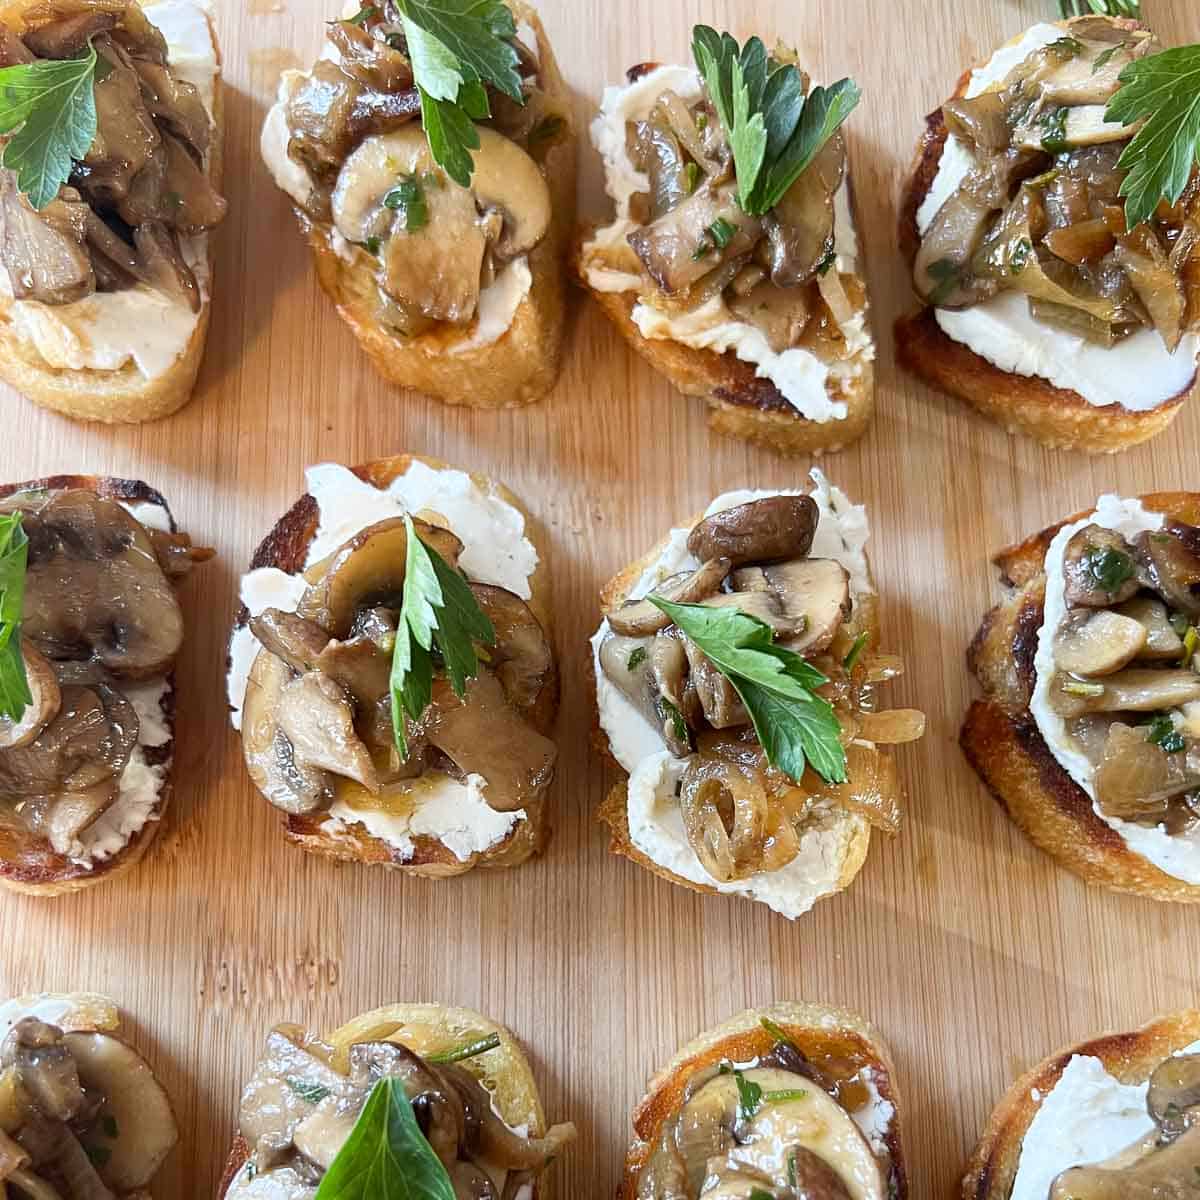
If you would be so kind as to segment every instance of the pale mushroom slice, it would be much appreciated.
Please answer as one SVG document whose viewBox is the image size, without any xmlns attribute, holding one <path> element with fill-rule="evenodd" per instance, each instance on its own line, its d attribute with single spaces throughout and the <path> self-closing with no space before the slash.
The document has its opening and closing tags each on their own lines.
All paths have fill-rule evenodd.
<svg viewBox="0 0 1200 1200">
<path fill-rule="evenodd" d="M 6 716 L 0 716 L 0 751 L 26 746 L 35 741 L 41 732 L 59 713 L 62 695 L 51 664 L 26 640 L 21 647 L 31 699 L 19 721 L 15 721 Z"/>
<path fill-rule="evenodd" d="M 1184 651 L 1183 642 L 1171 623 L 1168 609 L 1162 601 L 1150 595 L 1142 594 L 1113 610 L 1122 616 L 1139 622 L 1146 630 L 1146 640 L 1138 655 L 1140 659 L 1171 661 L 1179 661 Z"/>
<path fill-rule="evenodd" d="M 852 609 L 848 572 L 837 560 L 804 558 L 760 567 L 746 567 L 734 572 L 732 582 L 737 594 L 767 593 L 776 599 L 785 618 L 798 626 L 795 632 L 784 637 L 783 645 L 801 655 L 813 655 L 827 648 Z"/>
<path fill-rule="evenodd" d="M 1136 619 L 1105 609 L 1082 612 L 1067 619 L 1055 635 L 1053 646 L 1055 662 L 1060 669 L 1078 676 L 1090 677 L 1110 675 L 1126 666 L 1141 654 L 1148 640 L 1147 628 Z"/>
<path fill-rule="evenodd" d="M 714 595 L 728 574 L 731 564 L 728 558 L 719 557 L 703 562 L 696 570 L 671 576 L 656 587 L 651 594 L 657 598 L 680 604 L 697 604 Z M 606 616 L 614 633 L 629 637 L 645 637 L 666 629 L 671 623 L 670 618 L 646 598 L 627 601 Z"/>
<path fill-rule="evenodd" d="M 290 742 L 296 762 L 354 780 L 373 793 L 378 792 L 380 784 L 371 756 L 355 732 L 353 704 L 345 689 L 324 674 L 314 671 L 298 676 L 283 688 L 278 699 L 277 719 L 279 730 Z"/>
<path fill-rule="evenodd" d="M 1061 682 L 1053 701 L 1056 709 L 1064 716 L 1071 717 L 1093 712 L 1115 712 L 1119 711 L 1152 712 L 1171 709 L 1200 699 L 1200 675 L 1185 669 L 1161 669 L 1129 667 L 1078 689 L 1072 689 L 1069 681 Z"/>
</svg>

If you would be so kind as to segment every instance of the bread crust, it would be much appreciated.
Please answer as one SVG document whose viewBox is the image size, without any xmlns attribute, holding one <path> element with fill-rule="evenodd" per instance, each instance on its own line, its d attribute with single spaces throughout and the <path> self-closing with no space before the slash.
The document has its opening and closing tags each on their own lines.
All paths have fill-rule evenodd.
<svg viewBox="0 0 1200 1200">
<path fill-rule="evenodd" d="M 466 1034 L 498 1034 L 502 1044 L 486 1055 L 487 1071 L 478 1075 L 491 1092 L 498 1114 L 511 1126 L 527 1125 L 532 1138 L 543 1136 L 547 1129 L 544 1111 L 529 1062 L 519 1041 L 509 1029 L 472 1010 L 429 1003 L 388 1005 L 360 1016 L 321 1039 L 338 1049 L 358 1041 L 400 1038 L 414 1051 L 424 1054 L 461 1045 Z M 224 1196 L 249 1157 L 249 1146 L 236 1132 L 217 1196 Z M 553 1189 L 546 1173 L 534 1182 L 532 1200 L 552 1200 Z M 479 1067 L 481 1060 L 475 1059 L 459 1064 L 465 1068 Z"/>
<path fill-rule="evenodd" d="M 163 717 L 171 736 L 163 746 L 142 748 L 149 764 L 168 766 L 154 815 L 119 853 L 88 868 L 56 853 L 45 839 L 10 828 L 0 828 L 0 886 L 27 895 L 50 897 L 76 892 L 123 876 L 139 863 L 157 836 L 174 791 L 170 768 L 174 753 L 175 693 L 173 672 L 165 678 L 169 688 L 163 699 Z M 173 533 L 177 527 L 164 495 L 141 481 L 111 477 L 63 474 L 17 483 L 0 485 L 0 499 L 28 490 L 85 489 L 118 502 L 152 504 L 163 508 Z"/>
<path fill-rule="evenodd" d="M 49 366 L 32 344 L 18 334 L 5 314 L 0 310 L 0 379 L 37 404 L 78 420 L 109 424 L 133 424 L 167 417 L 182 408 L 191 398 L 205 350 L 210 322 L 214 282 L 214 230 L 207 234 L 208 290 L 188 343 L 174 363 L 164 373 L 147 379 L 132 361 L 113 371 L 62 369 Z M 223 178 L 224 101 L 220 48 L 211 14 L 206 14 L 217 55 L 218 73 L 214 79 L 213 128 L 209 157 L 209 177 L 219 191 Z M 8 0 L 0 6 L 0 22 L 19 31 L 27 28 L 24 14 L 44 7 L 42 0 Z"/>
<path fill-rule="evenodd" d="M 396 848 L 368 833 L 362 825 L 346 825 L 335 835 L 325 828 L 327 814 L 283 815 L 286 840 L 309 852 L 342 861 L 378 864 L 410 874 L 434 878 L 447 878 L 465 873 L 477 866 L 497 868 L 517 866 L 542 851 L 550 835 L 549 796 L 544 794 L 540 800 L 526 807 L 527 819 L 518 823 L 504 840 L 462 862 L 442 842 L 424 835 L 413 835 L 414 854 L 402 861 Z M 302 571 L 319 523 L 319 512 L 313 496 L 305 494 L 284 514 L 255 551 L 249 568 L 273 567 L 294 574 Z M 552 587 L 542 527 L 509 489 L 485 476 L 474 472 L 470 478 L 482 491 L 493 493 L 521 512 L 525 519 L 525 534 L 538 550 L 538 565 L 530 580 L 531 596 L 527 603 L 554 648 Z M 350 468 L 360 479 L 382 490 L 417 461 L 435 470 L 453 468 L 441 460 L 419 455 L 403 454 Z M 544 736 L 551 736 L 557 716 L 560 683 L 556 651 L 554 665 L 529 720 Z M 243 606 L 233 629 L 244 627 L 249 621 L 249 612 Z"/>
<path fill-rule="evenodd" d="M 981 1138 L 968 1160 L 961 1186 L 961 1200 L 1007 1200 L 1017 1175 L 1023 1140 L 1044 1099 L 1049 1095 L 1074 1055 L 1098 1057 L 1107 1071 L 1125 1085 L 1144 1083 L 1158 1065 L 1175 1052 L 1200 1039 L 1200 1010 L 1186 1010 L 1156 1019 L 1133 1032 L 1102 1035 L 1049 1056 L 1015 1082 L 993 1111 Z"/>
<path fill-rule="evenodd" d="M 994 559 L 1010 595 L 986 614 L 968 650 L 967 665 L 984 690 L 984 697 L 972 703 L 961 729 L 960 744 L 967 759 L 1003 809 L 1035 844 L 1089 884 L 1163 901 L 1200 903 L 1200 887 L 1170 876 L 1130 849 L 1120 835 L 1095 814 L 1091 799 L 1058 762 L 1046 744 L 1029 709 L 1035 682 L 1034 658 L 1044 615 L 1044 555 L 1058 530 L 1089 515 L 1083 511 L 1000 552 Z M 1200 493 L 1166 492 L 1139 497 L 1146 508 L 1187 524 L 1200 523 Z"/>
<path fill-rule="evenodd" d="M 611 788 L 597 811 L 597 816 L 610 830 L 610 852 L 624 857 L 672 883 L 702 894 L 723 894 L 715 886 L 697 883 L 677 875 L 653 861 L 633 844 L 628 823 L 628 779 Z M 825 899 L 846 889 L 865 864 L 871 840 L 871 825 L 861 814 L 847 812 L 839 815 L 839 827 L 843 829 L 842 858 L 836 882 L 817 899 Z M 671 539 L 669 534 L 644 556 L 624 568 L 604 585 L 599 596 L 605 615 L 623 603 L 638 580 L 661 556 Z M 880 632 L 877 594 L 873 591 L 857 598 L 847 626 L 856 634 L 867 631 L 871 643 L 878 645 Z M 597 710 L 593 739 L 601 753 L 614 765 L 620 767 L 600 726 Z M 690 529 L 704 517 L 698 513 L 685 525 Z M 757 903 L 751 896 L 736 896 L 741 899 Z M 595 691 L 594 666 L 592 669 L 593 696 Z M 869 580 L 874 587 L 873 577 L 868 574 Z"/>
<path fill-rule="evenodd" d="M 1004 371 L 942 331 L 930 306 L 914 314 L 897 318 L 894 329 L 899 364 L 938 389 L 965 402 L 1012 434 L 1023 433 L 1052 448 L 1074 449 L 1094 454 L 1113 454 L 1154 437 L 1169 426 L 1195 388 L 1195 377 L 1186 389 L 1149 412 L 1134 412 L 1113 404 L 1102 408 L 1090 404 L 1076 391 L 1058 388 L 1043 378 Z M 948 133 L 941 108 L 928 115 L 901 198 L 899 214 L 899 244 L 911 268 L 920 245 L 916 214 L 935 180 Z M 952 97 L 965 96 L 971 74 L 969 68 L 960 78 Z M 1115 23 L 1128 30 L 1144 28 L 1139 22 L 1113 18 Z"/>
<path fill-rule="evenodd" d="M 567 91 L 539 16 L 532 7 L 516 0 L 510 5 L 518 22 L 528 23 L 536 34 L 543 89 L 550 97 L 562 101 L 567 133 L 548 148 L 541 166 L 550 189 L 552 214 L 547 233 L 529 255 L 532 289 L 519 305 L 510 328 L 492 344 L 454 353 L 452 347 L 467 340 L 469 333 L 446 325 L 409 339 L 393 336 L 376 321 L 372 299 L 375 289 L 374 273 L 336 255 L 324 231 L 299 208 L 294 209 L 314 256 L 318 280 L 378 371 L 392 383 L 436 397 L 447 404 L 492 410 L 525 406 L 543 398 L 552 389 L 559 372 L 565 313 L 565 254 L 575 218 L 576 140 Z"/>
<path fill-rule="evenodd" d="M 634 1137 L 627 1150 L 616 1200 L 636 1200 L 638 1179 L 664 1123 L 678 1111 L 688 1080 L 698 1071 L 725 1060 L 741 1064 L 769 1052 L 775 1040 L 762 1024 L 763 1017 L 781 1027 L 808 1057 L 818 1057 L 814 1047 L 834 1042 L 848 1046 L 869 1065 L 879 1098 L 894 1105 L 894 1115 L 883 1138 L 889 1153 L 893 1200 L 907 1200 L 908 1184 L 902 1141 L 901 1100 L 890 1050 L 877 1029 L 858 1014 L 823 1004 L 779 1002 L 766 1007 L 747 1010 L 687 1043 L 649 1082 L 647 1092 L 633 1112 Z"/>
</svg>

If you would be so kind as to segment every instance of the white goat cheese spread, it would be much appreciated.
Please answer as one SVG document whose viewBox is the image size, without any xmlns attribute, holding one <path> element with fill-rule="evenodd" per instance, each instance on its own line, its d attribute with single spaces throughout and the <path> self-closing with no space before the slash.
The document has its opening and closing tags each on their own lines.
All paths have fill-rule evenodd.
<svg viewBox="0 0 1200 1200">
<path fill-rule="evenodd" d="M 831 398 L 830 390 L 848 389 L 874 357 L 874 346 L 865 322 L 865 311 L 858 314 L 844 332 L 851 355 L 845 363 L 827 364 L 806 349 L 794 348 L 776 354 L 756 326 L 737 319 L 719 296 L 685 314 L 668 314 L 639 298 L 631 317 L 644 338 L 675 341 L 691 347 L 722 353 L 732 351 L 742 361 L 755 365 L 757 377 L 768 379 L 802 416 L 817 423 L 845 419 L 847 403 Z M 626 236 L 638 226 L 630 217 L 630 198 L 649 189 L 649 178 L 636 170 L 627 153 L 626 123 L 646 118 L 663 92 L 672 89 L 688 104 L 702 95 L 702 82 L 694 68 L 683 66 L 659 66 L 628 85 L 605 88 L 600 110 L 591 127 L 591 140 L 604 161 L 607 192 L 616 204 L 616 220 L 602 229 L 583 248 L 585 262 L 592 251 L 619 248 L 628 250 Z M 844 181 L 836 196 L 835 250 L 838 272 L 855 272 L 858 246 L 849 200 L 848 183 Z M 642 275 L 593 264 L 585 268 L 590 287 L 603 292 L 639 291 L 643 285 Z"/>
<path fill-rule="evenodd" d="M 1146 1106 L 1148 1083 L 1126 1085 L 1111 1076 L 1097 1057 L 1073 1055 L 1051 1091 L 1044 1097 L 1025 1135 L 1010 1200 L 1045 1200 L 1055 1179 L 1070 1167 L 1092 1165 L 1108 1160 L 1141 1140 L 1155 1128 Z M 1200 1042 L 1176 1052 L 1180 1055 L 1200 1052 Z"/>
<path fill-rule="evenodd" d="M 688 762 L 672 757 L 658 731 L 605 675 L 600 664 L 600 647 L 610 631 L 605 619 L 591 640 L 600 724 L 616 760 L 628 773 L 628 818 L 631 841 L 642 853 L 672 874 L 726 893 L 750 897 L 793 919 L 808 911 L 816 901 L 834 889 L 845 852 L 846 826 L 830 812 L 814 811 L 801 837 L 798 857 L 781 869 L 726 883 L 711 879 L 687 840 L 675 789 Z M 851 599 L 873 593 L 864 548 L 870 532 L 865 507 L 854 504 L 817 469 L 812 470 L 812 494 L 821 515 L 810 553 L 813 558 L 834 558 L 849 572 Z M 690 528 L 673 528 L 659 557 L 649 566 L 629 592 L 629 600 L 645 596 L 666 578 L 701 565 L 686 549 Z M 795 491 L 735 491 L 720 496 L 708 506 L 705 516 L 769 496 L 802 494 Z"/>
<path fill-rule="evenodd" d="M 475 318 L 464 330 L 463 337 L 447 346 L 448 354 L 458 355 L 493 344 L 501 339 L 513 325 L 517 311 L 532 289 L 532 276 L 527 255 L 521 255 L 504 265 L 489 285 L 481 289 Z M 290 136 L 285 109 L 291 98 L 309 77 L 309 72 L 290 69 L 281 73 L 276 101 L 268 111 L 260 136 L 261 154 L 277 186 L 301 208 L 307 208 L 315 186 L 308 171 L 288 154 Z M 331 235 L 331 244 L 338 257 L 351 264 L 367 252 L 349 242 L 334 229 Z M 336 48 L 327 40 L 322 57 L 337 58 Z"/>
<path fill-rule="evenodd" d="M 466 472 L 414 462 L 383 490 L 363 481 L 344 466 L 328 462 L 307 469 L 306 486 L 319 510 L 319 525 L 308 551 L 306 567 L 320 561 L 369 525 L 405 514 L 428 515 L 454 532 L 464 544 L 459 565 L 470 580 L 500 586 L 528 601 L 532 594 L 531 580 L 539 562 L 536 550 L 525 534 L 525 516 L 494 489 L 484 490 Z M 462 861 L 502 841 L 525 815 L 524 809 L 504 814 L 491 809 L 483 798 L 487 780 L 472 774 L 464 783 L 428 772 L 412 791 L 412 812 L 352 808 L 343 802 L 334 802 L 327 824 L 334 833 L 338 823 L 355 822 L 410 857 L 415 834 L 437 837 Z M 303 577 L 274 568 L 260 568 L 243 575 L 239 596 L 252 617 L 271 607 L 294 613 L 308 586 Z M 236 627 L 230 641 L 227 693 L 233 727 L 240 730 L 242 708 L 250 672 L 261 646 L 247 625 Z"/>
<path fill-rule="evenodd" d="M 98 292 L 66 305 L 49 305 L 33 300 L 15 300 L 8 272 L 0 265 L 0 312 L 10 321 L 17 334 L 32 345 L 48 366 L 56 369 L 118 371 L 131 362 L 147 380 L 163 375 L 185 352 L 199 319 L 186 302 L 141 283 L 115 292 Z M 211 117 L 219 67 L 206 4 L 201 0 L 161 0 L 142 9 L 167 40 L 170 65 L 178 77 L 196 85 Z M 183 256 L 195 276 L 203 300 L 208 301 L 210 277 L 207 233 L 180 239 Z"/>
<path fill-rule="evenodd" d="M 1200 336 L 1186 333 L 1174 353 L 1168 351 L 1156 329 L 1144 328 L 1109 349 L 1041 323 L 1031 315 L 1025 294 L 1007 289 L 988 301 L 962 310 L 935 309 L 936 320 L 945 333 L 1006 372 L 1043 378 L 1056 387 L 1076 392 L 1094 407 L 1119 405 L 1131 412 L 1151 411 L 1188 389 L 1194 380 L 1200 349 Z M 973 71 L 965 96 L 975 97 L 1002 80 L 1029 55 L 1064 36 L 1061 28 L 1047 22 L 1034 25 L 1016 42 L 997 51 L 987 63 Z M 973 156 L 953 134 L 947 136 L 936 176 L 916 215 L 919 233 L 927 232 L 937 213 L 973 167 Z"/>
<path fill-rule="evenodd" d="M 877 1156 L 886 1157 L 891 1153 L 886 1140 L 890 1129 L 891 1123 L 895 1116 L 895 1105 L 880 1094 L 873 1069 L 868 1067 L 863 1070 L 860 1077 L 868 1092 L 868 1102 L 861 1108 L 850 1114 L 855 1123 L 866 1138 Z"/>
<path fill-rule="evenodd" d="M 1107 495 L 1100 497 L 1094 513 L 1061 529 L 1054 537 L 1045 556 L 1046 587 L 1043 623 L 1039 631 L 1035 665 L 1035 689 L 1029 706 L 1042 737 L 1060 765 L 1092 799 L 1095 814 L 1122 837 L 1128 847 L 1171 876 L 1192 884 L 1200 884 L 1200 830 L 1194 829 L 1174 836 L 1161 826 L 1145 826 L 1105 815 L 1095 803 L 1094 766 L 1067 731 L 1065 719 L 1055 712 L 1050 701 L 1051 682 L 1055 669 L 1053 640 L 1067 613 L 1063 559 L 1067 544 L 1077 532 L 1092 523 L 1131 539 L 1141 532 L 1161 529 L 1163 514 L 1147 511 L 1139 500 Z"/>
</svg>

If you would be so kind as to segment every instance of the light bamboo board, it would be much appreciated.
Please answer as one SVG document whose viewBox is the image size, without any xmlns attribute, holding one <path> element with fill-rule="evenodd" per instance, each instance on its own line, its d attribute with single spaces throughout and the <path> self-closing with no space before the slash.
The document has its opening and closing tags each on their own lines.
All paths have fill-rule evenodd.
<svg viewBox="0 0 1200 1200">
<path fill-rule="evenodd" d="M 334 0 L 216 0 L 227 82 L 229 218 L 220 232 L 215 319 L 199 393 L 177 418 L 139 429 L 83 428 L 3 396 L 5 478 L 72 470 L 143 477 L 169 495 L 181 524 L 220 553 L 187 587 L 191 637 L 180 668 L 177 793 L 163 836 L 141 869 L 116 885 L 50 903 L 0 895 L 0 990 L 101 989 L 121 1000 L 177 1105 L 183 1140 L 156 1192 L 160 1197 L 213 1197 L 240 1093 L 268 1027 L 283 1019 L 327 1028 L 384 1001 L 432 998 L 476 1007 L 511 1025 L 529 1047 L 551 1117 L 576 1121 L 582 1136 L 557 1169 L 565 1197 L 611 1196 L 635 1104 L 647 1076 L 687 1038 L 746 1006 L 781 998 L 828 1000 L 863 1011 L 886 1031 L 897 1057 L 914 1197 L 948 1197 L 985 1117 L 1014 1074 L 1060 1044 L 1197 1001 L 1200 913 L 1091 891 L 1028 846 L 983 791 L 955 744 L 971 691 L 963 650 L 996 591 L 989 553 L 1110 491 L 1195 488 L 1200 405 L 1194 402 L 1163 438 L 1116 459 L 1090 460 L 1020 442 L 896 372 L 889 327 L 911 298 L 896 246 L 896 196 L 924 115 L 949 92 L 963 65 L 1057 8 L 1051 0 L 686 0 L 543 3 L 542 13 L 585 126 L 603 86 L 636 61 L 686 56 L 694 21 L 796 43 L 817 78 L 854 74 L 866 93 L 849 141 L 880 350 L 877 420 L 862 444 L 823 463 L 832 478 L 870 509 L 887 644 L 911 664 L 893 699 L 929 713 L 926 740 L 899 755 L 910 798 L 902 835 L 877 842 L 857 884 L 794 925 L 749 902 L 693 896 L 610 856 L 593 812 L 614 778 L 588 749 L 593 715 L 586 650 L 602 581 L 658 539 L 665 525 L 730 487 L 796 485 L 809 466 L 708 435 L 701 402 L 680 398 L 625 347 L 593 306 L 574 295 L 564 375 L 549 401 L 497 417 L 450 409 L 387 387 L 376 378 L 317 286 L 307 253 L 257 154 L 259 128 L 281 68 L 311 62 Z M 518 870 L 433 883 L 315 861 L 283 844 L 275 814 L 252 790 L 224 714 L 222 662 L 238 577 L 258 539 L 302 489 L 303 466 L 319 459 L 352 463 L 403 450 L 424 452 L 505 479 L 548 530 L 556 582 L 563 689 L 555 837 L 545 858 Z M 1190 0 L 1146 0 L 1147 13 L 1167 43 L 1200 41 L 1200 8 Z M 581 154 L 582 211 L 601 213 L 598 160 L 588 148 Z"/>
</svg>

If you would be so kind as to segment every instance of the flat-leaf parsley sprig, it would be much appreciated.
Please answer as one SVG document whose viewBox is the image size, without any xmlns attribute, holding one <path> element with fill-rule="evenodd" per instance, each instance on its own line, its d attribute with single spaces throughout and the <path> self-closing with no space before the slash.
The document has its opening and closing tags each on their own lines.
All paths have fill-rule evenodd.
<svg viewBox="0 0 1200 1200">
<path fill-rule="evenodd" d="M 1142 16 L 1140 0 L 1060 0 L 1060 11 L 1064 18 L 1093 14 L 1105 16 L 1122 17 L 1140 20 Z"/>
<path fill-rule="evenodd" d="M 20 512 L 0 516 L 0 715 L 19 723 L 32 700 L 21 643 L 21 633 L 28 554 L 28 537 L 23 528 Z"/>
<path fill-rule="evenodd" d="M 764 215 L 778 203 L 858 104 L 862 94 L 854 81 L 846 77 L 828 88 L 816 86 L 805 97 L 801 73 L 793 66 L 770 60 L 761 39 L 753 37 L 741 48 L 732 36 L 700 24 L 693 30 L 693 54 L 733 153 L 740 207 L 749 215 Z"/>
</svg>

